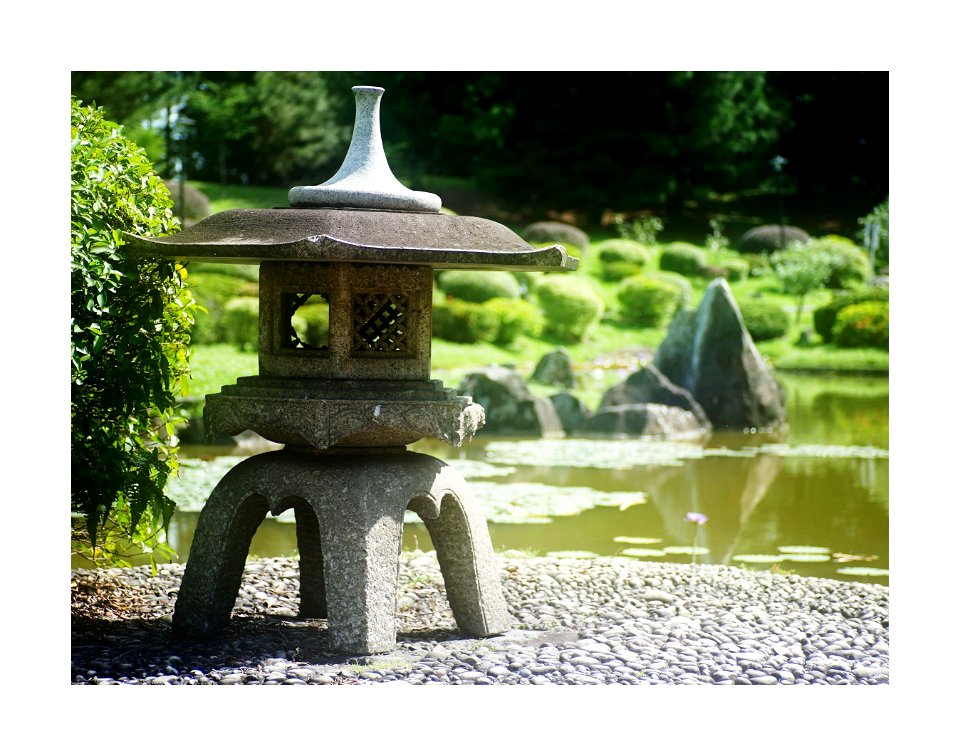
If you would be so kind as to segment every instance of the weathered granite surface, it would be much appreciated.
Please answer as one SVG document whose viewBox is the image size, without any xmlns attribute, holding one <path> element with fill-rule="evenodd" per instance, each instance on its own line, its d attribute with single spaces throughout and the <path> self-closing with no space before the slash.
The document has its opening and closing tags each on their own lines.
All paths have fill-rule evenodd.
<svg viewBox="0 0 960 756">
<path fill-rule="evenodd" d="M 277 514 L 294 507 L 297 520 L 298 548 L 301 554 L 301 615 L 328 618 L 331 648 L 342 652 L 375 653 L 392 650 L 396 641 L 397 580 L 404 512 L 409 507 L 424 520 L 437 553 L 456 624 L 466 633 L 483 637 L 505 631 L 510 623 L 493 559 L 493 552 L 486 523 L 460 474 L 440 460 L 413 452 L 323 453 L 284 450 L 249 457 L 230 471 L 217 485 L 201 513 L 173 616 L 173 630 L 180 635 L 206 637 L 216 634 L 228 621 L 239 587 L 252 535 L 268 513 Z"/>
<path fill-rule="evenodd" d="M 489 367 L 471 373 L 464 377 L 457 392 L 471 396 L 475 402 L 483 406 L 485 418 L 484 426 L 489 432 L 508 435 L 526 435 L 546 437 L 563 436 L 563 427 L 553 403 L 547 398 L 534 396 L 529 390 L 521 376 L 513 370 L 501 367 Z"/>
</svg>

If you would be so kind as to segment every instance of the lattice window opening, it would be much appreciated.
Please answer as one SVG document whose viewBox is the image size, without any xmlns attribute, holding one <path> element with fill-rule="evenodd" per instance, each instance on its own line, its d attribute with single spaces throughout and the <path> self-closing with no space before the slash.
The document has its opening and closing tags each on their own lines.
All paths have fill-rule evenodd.
<svg viewBox="0 0 960 756">
<path fill-rule="evenodd" d="M 401 294 L 393 294 L 371 293 L 372 294 L 357 294 L 353 301 L 354 329 L 353 348 L 355 352 L 404 353 L 410 351 L 408 321 L 409 303 L 408 296 Z"/>
<path fill-rule="evenodd" d="M 312 351 L 327 351 L 329 347 L 329 302 L 326 294 L 317 292 L 304 292 L 302 293 L 285 293 L 281 295 L 281 326 L 283 330 L 281 342 L 283 348 Z"/>
</svg>

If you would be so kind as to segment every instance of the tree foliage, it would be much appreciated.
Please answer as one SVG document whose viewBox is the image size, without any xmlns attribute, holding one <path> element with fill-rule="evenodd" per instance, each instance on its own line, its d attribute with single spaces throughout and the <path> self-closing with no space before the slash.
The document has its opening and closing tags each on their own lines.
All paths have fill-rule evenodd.
<svg viewBox="0 0 960 756">
<path fill-rule="evenodd" d="M 119 561 L 119 539 L 124 536 L 148 547 L 160 544 L 160 531 L 168 525 L 175 504 L 163 493 L 167 477 L 175 467 L 176 438 L 172 427 L 173 411 L 185 382 L 193 304 L 185 285 L 186 270 L 173 261 L 132 258 L 124 253 L 122 232 L 160 236 L 177 229 L 169 194 L 143 151 L 123 135 L 122 127 L 104 119 L 102 110 L 71 101 L 71 511 L 84 517 L 86 527 L 74 536 L 86 542 L 87 553 Z"/>
<path fill-rule="evenodd" d="M 814 196 L 858 190 L 873 204 L 887 193 L 888 154 L 886 121 L 888 76 L 882 72 L 389 72 L 74 72 L 73 92 L 96 98 L 116 120 L 141 120 L 152 105 L 157 113 L 168 113 L 172 101 L 187 120 L 172 129 L 188 157 L 188 175 L 197 179 L 279 185 L 327 180 L 343 160 L 353 120 L 352 84 L 378 85 L 387 89 L 381 112 L 382 131 L 392 168 L 399 177 L 429 191 L 436 176 L 468 182 L 471 188 L 515 206 L 593 211 L 640 208 L 645 203 L 672 205 L 720 194 L 773 190 L 774 176 L 768 161 L 777 153 L 789 158 L 785 188 Z"/>
</svg>

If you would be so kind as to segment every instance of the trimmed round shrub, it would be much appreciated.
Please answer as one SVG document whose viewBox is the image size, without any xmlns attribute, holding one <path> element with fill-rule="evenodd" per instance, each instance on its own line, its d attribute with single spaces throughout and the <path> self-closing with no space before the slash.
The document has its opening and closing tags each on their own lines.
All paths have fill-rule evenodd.
<svg viewBox="0 0 960 756">
<path fill-rule="evenodd" d="M 781 226 L 777 224 L 769 224 L 752 228 L 743 234 L 737 244 L 737 249 L 742 253 L 768 253 L 781 249 Z M 803 229 L 793 226 L 783 226 L 783 234 L 785 242 L 782 248 L 788 248 L 795 242 L 805 243 L 811 239 L 810 235 Z"/>
<path fill-rule="evenodd" d="M 177 260 L 128 256 L 124 248 L 123 231 L 143 236 L 163 236 L 177 229 L 170 196 L 142 149 L 128 139 L 120 125 L 104 119 L 102 109 L 85 106 L 71 97 L 71 237 L 70 241 L 71 327 L 71 476 L 70 509 L 81 517 L 73 534 L 88 558 L 124 565 L 129 542 L 151 546 L 150 554 L 171 555 L 160 535 L 170 521 L 175 504 L 164 492 L 169 473 L 176 470 L 177 441 L 174 425 L 176 406 L 186 386 L 187 352 L 195 305 L 185 283 L 187 271 Z"/>
<path fill-rule="evenodd" d="M 604 309 L 603 301 L 584 277 L 568 274 L 557 274 L 544 277 L 536 291 L 537 300 L 545 318 L 544 333 L 562 341 L 575 342 L 582 340 L 588 329 L 602 317 Z"/>
<path fill-rule="evenodd" d="M 317 347 L 328 344 L 329 324 L 329 305 L 321 303 L 304 305 L 297 309 L 293 319 L 294 328 L 308 344 Z M 302 321 L 302 326 L 297 320 Z"/>
<path fill-rule="evenodd" d="M 672 285 L 678 289 L 681 295 L 680 304 L 681 308 L 686 307 L 690 302 L 693 296 L 693 287 L 690 281 L 685 277 L 677 273 L 665 271 L 651 271 L 644 274 L 644 277 L 650 280 L 665 282 Z"/>
<path fill-rule="evenodd" d="M 845 307 L 838 312 L 833 331 L 833 340 L 837 346 L 845 348 L 856 348 L 871 347 L 889 349 L 889 302 L 864 302 Z"/>
<path fill-rule="evenodd" d="M 665 246 L 661 252 L 659 267 L 664 271 L 675 272 L 685 276 L 698 276 L 703 274 L 707 266 L 707 253 L 703 248 L 684 242 L 675 242 Z"/>
<path fill-rule="evenodd" d="M 432 332 L 435 337 L 458 343 L 476 343 L 482 341 L 492 342 L 498 335 L 500 324 L 497 312 L 480 304 L 456 299 L 434 303 L 432 310 Z"/>
<path fill-rule="evenodd" d="M 222 322 L 225 334 L 225 340 L 237 346 L 243 351 L 255 351 L 258 343 L 259 317 L 259 299 L 255 297 L 245 296 L 241 297 L 235 297 L 227 301 L 224 307 Z"/>
<path fill-rule="evenodd" d="M 495 298 L 507 298 L 514 299 L 519 298 L 521 293 L 519 283 L 513 275 L 505 271 L 471 270 L 450 270 L 442 273 L 439 280 L 439 286 L 446 294 L 455 298 L 470 302 L 479 303 Z"/>
<path fill-rule="evenodd" d="M 758 277 L 773 274 L 771 263 L 768 255 L 753 253 L 741 253 L 739 259 L 747 264 L 748 268 L 748 275 L 751 277 Z"/>
<path fill-rule="evenodd" d="M 645 327 L 656 327 L 668 321 L 681 306 L 683 294 L 679 287 L 667 280 L 657 280 L 640 275 L 623 280 L 617 290 L 617 297 L 620 304 L 621 317 L 624 322 Z"/>
<path fill-rule="evenodd" d="M 752 339 L 756 342 L 766 341 L 782 337 L 789 331 L 789 316 L 785 309 L 776 303 L 759 300 L 746 300 L 738 305 L 746 327 Z"/>
<path fill-rule="evenodd" d="M 215 272 L 197 272 L 189 275 L 190 293 L 203 309 L 197 313 L 192 342 L 201 344 L 230 342 L 224 321 L 225 308 L 228 301 L 237 296 L 256 297 L 258 293 L 258 285 L 237 276 Z"/>
<path fill-rule="evenodd" d="M 604 279 L 611 281 L 618 281 L 630 276 L 639 274 L 651 261 L 653 253 L 647 246 L 635 241 L 627 239 L 608 239 L 596 245 L 595 251 L 601 263 L 601 274 Z"/>
<path fill-rule="evenodd" d="M 834 294 L 831 302 L 816 309 L 813 314 L 814 329 L 825 342 L 831 342 L 838 313 L 847 306 L 867 302 L 888 302 L 889 294 L 887 289 L 872 288 L 856 291 L 838 292 Z"/>
<path fill-rule="evenodd" d="M 808 247 L 822 251 L 830 257 L 830 273 L 826 286 L 831 289 L 849 289 L 866 282 L 870 276 L 869 255 L 853 241 L 844 237 L 831 235 L 812 239 Z"/>
<path fill-rule="evenodd" d="M 521 299 L 512 299 L 496 298 L 486 302 L 481 305 L 486 311 L 495 314 L 498 320 L 498 325 L 493 342 L 499 345 L 510 345 L 521 333 L 533 338 L 539 337 L 543 331 L 544 321 L 542 313 L 531 303 Z"/>
<path fill-rule="evenodd" d="M 749 261 L 736 258 L 731 258 L 721 262 L 718 267 L 721 269 L 723 277 L 732 282 L 740 281 L 746 279 L 750 274 L 751 266 Z"/>
</svg>

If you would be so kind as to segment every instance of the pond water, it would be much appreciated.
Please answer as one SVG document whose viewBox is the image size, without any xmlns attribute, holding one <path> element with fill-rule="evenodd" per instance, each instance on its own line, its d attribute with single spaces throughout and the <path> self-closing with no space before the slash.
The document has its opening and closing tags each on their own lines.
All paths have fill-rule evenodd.
<svg viewBox="0 0 960 756">
<path fill-rule="evenodd" d="M 566 553 L 572 556 L 624 555 L 647 560 L 723 564 L 829 578 L 887 583 L 889 564 L 888 531 L 889 510 L 888 381 L 880 378 L 780 375 L 788 395 L 789 434 L 784 439 L 745 433 L 714 434 L 705 445 L 649 440 L 526 439 L 479 437 L 460 450 L 435 442 L 420 442 L 411 448 L 449 461 L 466 477 L 488 517 L 493 545 L 499 551 L 515 550 L 534 555 Z M 202 502 L 221 476 L 242 458 L 226 448 L 184 447 L 181 478 L 169 490 L 179 506 L 168 535 L 180 559 L 186 559 Z M 268 517 L 255 536 L 250 552 L 260 557 L 294 555 L 297 546 L 291 511 L 278 518 Z M 432 548 L 425 526 L 412 513 L 404 529 L 404 549 Z M 691 511 L 707 516 L 706 524 L 697 525 L 686 518 Z"/>
</svg>

